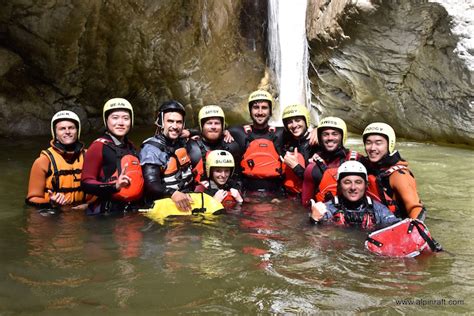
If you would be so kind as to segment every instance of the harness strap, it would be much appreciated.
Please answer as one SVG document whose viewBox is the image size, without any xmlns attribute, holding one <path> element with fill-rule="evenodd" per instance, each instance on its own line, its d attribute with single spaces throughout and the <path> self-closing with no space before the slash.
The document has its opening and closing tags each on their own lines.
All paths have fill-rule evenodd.
<svg viewBox="0 0 474 316">
<path fill-rule="evenodd" d="M 50 151 L 49 149 L 44 150 L 49 157 L 53 168 L 53 176 L 55 181 L 52 181 L 52 184 L 54 191 L 58 191 L 59 189 L 59 174 L 57 164 L 55 160 L 54 156 Z"/>
<path fill-rule="evenodd" d="M 427 235 L 424 230 L 424 225 L 416 220 L 412 220 L 410 226 L 414 225 L 417 229 L 421 237 L 426 241 L 430 248 L 433 252 L 438 252 L 443 251 L 443 249 L 441 245 L 435 240 Z"/>
<path fill-rule="evenodd" d="M 319 155 L 315 153 L 313 156 L 314 159 L 319 168 L 321 169 L 323 175 L 328 168 L 325 162 Z"/>
<path fill-rule="evenodd" d="M 372 238 L 368 236 L 367 236 L 366 240 L 371 243 L 372 243 L 378 247 L 382 247 L 383 245 L 383 243 Z"/>
<path fill-rule="evenodd" d="M 358 155 L 358 153 L 356 151 L 350 150 L 347 156 L 347 160 L 356 160 Z"/>
</svg>

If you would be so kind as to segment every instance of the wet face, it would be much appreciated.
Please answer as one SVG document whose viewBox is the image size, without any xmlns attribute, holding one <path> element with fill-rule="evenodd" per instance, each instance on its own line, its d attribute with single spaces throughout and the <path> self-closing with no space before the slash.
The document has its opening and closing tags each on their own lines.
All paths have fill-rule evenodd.
<svg viewBox="0 0 474 316">
<path fill-rule="evenodd" d="M 222 122 L 220 118 L 209 118 L 207 119 L 206 119 L 202 127 L 202 134 L 205 139 L 212 142 L 217 140 L 221 137 L 223 129 Z"/>
<path fill-rule="evenodd" d="M 107 130 L 118 138 L 122 138 L 126 136 L 129 132 L 131 127 L 131 117 L 129 112 L 124 110 L 117 110 L 109 114 L 106 121 L 107 125 Z"/>
<path fill-rule="evenodd" d="M 163 130 L 162 132 L 164 136 L 172 140 L 174 140 L 178 139 L 181 134 L 182 130 L 183 130 L 184 122 L 182 114 L 181 114 L 177 112 L 168 112 L 164 114 L 163 119 L 163 124 L 162 128 Z"/>
<path fill-rule="evenodd" d="M 64 121 L 60 121 L 55 124 L 55 132 L 56 140 L 60 142 L 61 144 L 65 145 L 69 145 L 75 143 L 77 139 L 77 135 L 78 131 L 75 124 L 71 121 L 63 120 Z"/>
<path fill-rule="evenodd" d="M 354 202 L 360 200 L 364 196 L 366 189 L 366 183 L 364 179 L 360 176 L 356 175 L 349 175 L 340 180 L 339 185 L 339 189 L 341 194 L 349 201 Z"/>
<path fill-rule="evenodd" d="M 321 145 L 323 145 L 326 151 L 331 152 L 335 151 L 336 150 L 341 146 L 342 146 L 342 134 L 340 130 L 327 128 L 328 129 L 323 129 L 321 133 L 320 134 L 320 139 Z"/>
<path fill-rule="evenodd" d="M 300 137 L 301 136 L 306 132 L 307 128 L 304 117 L 296 117 L 294 118 L 290 118 L 285 120 L 285 125 L 288 131 L 296 138 Z"/>
<path fill-rule="evenodd" d="M 215 183 L 220 186 L 224 185 L 228 180 L 230 176 L 231 172 L 231 168 L 227 167 L 213 167 L 211 170 L 212 178 Z"/>
<path fill-rule="evenodd" d="M 388 141 L 384 136 L 380 135 L 373 134 L 368 136 L 365 140 L 364 144 L 366 153 L 368 158 L 371 162 L 375 163 L 381 160 L 384 156 L 388 154 Z"/>
<path fill-rule="evenodd" d="M 270 104 L 268 101 L 256 101 L 251 105 L 250 110 L 250 115 L 254 124 L 254 125 L 259 126 L 265 127 L 267 124 L 270 118 L 271 109 Z"/>
</svg>

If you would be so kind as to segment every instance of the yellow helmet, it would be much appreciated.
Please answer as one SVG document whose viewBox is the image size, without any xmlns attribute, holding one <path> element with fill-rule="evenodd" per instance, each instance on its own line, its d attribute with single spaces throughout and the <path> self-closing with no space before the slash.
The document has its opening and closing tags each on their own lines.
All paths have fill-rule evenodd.
<svg viewBox="0 0 474 316">
<path fill-rule="evenodd" d="M 221 107 L 220 107 L 216 105 L 209 105 L 201 108 L 198 115 L 199 127 L 200 125 L 201 130 L 204 123 L 203 121 L 208 118 L 214 118 L 212 117 L 220 118 L 222 123 L 222 127 L 224 130 L 225 122 L 225 115 Z"/>
<path fill-rule="evenodd" d="M 252 92 L 249 97 L 248 100 L 249 112 L 252 105 L 255 101 L 262 101 L 260 100 L 268 101 L 270 104 L 270 114 L 272 113 L 273 103 L 274 103 L 272 95 L 268 92 L 264 90 L 257 90 L 253 92 Z"/>
<path fill-rule="evenodd" d="M 333 129 L 338 129 L 342 134 L 342 144 L 340 145 L 344 146 L 345 143 L 347 138 L 347 127 L 345 121 L 337 117 L 327 117 L 323 119 L 322 119 L 319 124 L 317 128 L 318 141 L 321 145 L 321 136 L 320 136 L 323 130 L 328 128 Z"/>
<path fill-rule="evenodd" d="M 388 124 L 379 122 L 375 122 L 370 124 L 364 129 L 363 134 L 362 133 L 364 144 L 367 137 L 372 134 L 379 134 L 387 138 L 388 144 L 388 150 L 389 154 L 393 153 L 393 152 L 395 148 L 396 140 L 396 136 L 394 131 L 392 127 Z"/>
<path fill-rule="evenodd" d="M 284 121 L 285 119 L 297 117 L 302 116 L 305 120 L 306 126 L 308 129 L 310 122 L 310 114 L 308 108 L 300 104 L 292 104 L 294 105 L 289 105 L 284 108 L 282 115 L 282 120 Z M 285 129 L 286 129 L 286 125 L 284 124 Z"/>
<path fill-rule="evenodd" d="M 78 131 L 77 134 L 77 139 L 81 138 L 80 137 L 81 129 L 81 123 L 79 118 L 76 113 L 67 110 L 63 110 L 58 112 L 52 117 L 51 122 L 51 133 L 54 140 L 55 138 L 55 124 L 60 121 L 65 120 L 73 121 Z"/>
<path fill-rule="evenodd" d="M 129 101 L 123 98 L 114 98 L 109 100 L 104 104 L 103 109 L 103 118 L 104 124 L 107 128 L 107 119 L 109 112 L 113 111 L 114 110 L 127 110 L 130 112 L 131 120 L 131 127 L 133 127 L 134 121 L 134 115 L 133 108 Z"/>
<path fill-rule="evenodd" d="M 207 155 L 206 160 L 206 174 L 210 180 L 211 176 L 210 172 L 212 167 L 227 167 L 232 168 L 231 172 L 231 176 L 235 167 L 234 159 L 231 153 L 227 151 L 223 150 L 213 150 Z"/>
</svg>

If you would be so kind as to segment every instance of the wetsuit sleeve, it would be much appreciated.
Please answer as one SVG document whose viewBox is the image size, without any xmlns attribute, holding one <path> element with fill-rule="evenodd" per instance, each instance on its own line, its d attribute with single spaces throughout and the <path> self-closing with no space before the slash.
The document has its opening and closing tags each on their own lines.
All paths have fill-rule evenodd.
<svg viewBox="0 0 474 316">
<path fill-rule="evenodd" d="M 198 129 L 194 129 L 190 128 L 188 130 L 190 134 L 190 137 L 199 136 L 200 136 L 200 131 Z"/>
<path fill-rule="evenodd" d="M 299 164 L 297 165 L 292 169 L 295 175 L 299 178 L 304 180 L 304 177 L 305 169 Z"/>
<path fill-rule="evenodd" d="M 118 191 L 115 186 L 115 182 L 105 182 L 101 181 L 103 166 L 103 143 L 99 142 L 93 142 L 89 148 L 85 155 L 81 178 L 81 186 L 84 192 L 90 194 L 98 196 L 102 198 L 107 198 Z"/>
<path fill-rule="evenodd" d="M 190 157 L 192 166 L 194 169 L 196 166 L 202 158 L 202 154 L 200 149 L 199 146 L 196 141 L 192 140 L 191 140 L 187 142 L 186 147 L 187 152 Z"/>
<path fill-rule="evenodd" d="M 316 193 L 319 186 L 319 182 L 322 176 L 320 170 L 316 164 L 317 163 L 310 163 L 305 170 L 303 177 L 302 194 L 301 193 L 302 201 L 302 206 L 309 207 L 310 199 L 314 198 Z"/>
<path fill-rule="evenodd" d="M 247 136 L 242 126 L 231 126 L 233 127 L 229 127 L 228 131 L 229 131 L 234 139 L 237 143 L 240 148 L 240 152 L 245 152 L 246 146 L 246 138 Z"/>
<path fill-rule="evenodd" d="M 146 164 L 142 166 L 145 185 L 145 195 L 148 200 L 155 200 L 167 197 L 170 197 L 175 190 L 167 189 L 162 179 L 162 171 L 160 166 L 155 164 Z"/>
<path fill-rule="evenodd" d="M 423 206 L 418 195 L 416 187 L 416 182 L 414 178 L 408 170 L 398 170 L 391 174 L 389 179 L 390 185 L 395 195 L 395 200 L 399 203 L 403 204 L 406 210 L 409 217 L 414 219 L 418 217 L 423 208 Z"/>
<path fill-rule="evenodd" d="M 28 204 L 37 205 L 49 204 L 50 201 L 48 192 L 45 192 L 46 186 L 46 181 L 50 163 L 48 158 L 44 155 L 40 155 L 34 162 L 31 169 L 29 181 L 28 190 L 26 201 Z"/>
<path fill-rule="evenodd" d="M 376 201 L 373 202 L 374 211 L 376 219 L 376 225 L 380 228 L 386 227 L 396 223 L 400 221 L 400 218 L 398 218 L 384 205 Z"/>
</svg>

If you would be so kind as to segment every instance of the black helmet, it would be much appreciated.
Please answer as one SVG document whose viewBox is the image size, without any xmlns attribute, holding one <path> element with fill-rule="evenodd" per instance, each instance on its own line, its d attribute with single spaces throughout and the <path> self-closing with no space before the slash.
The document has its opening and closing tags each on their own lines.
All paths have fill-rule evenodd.
<svg viewBox="0 0 474 316">
<path fill-rule="evenodd" d="M 185 109 L 183 105 L 177 101 L 173 100 L 172 100 L 162 103 L 158 110 L 158 116 L 156 121 L 156 125 L 161 127 L 163 122 L 163 117 L 165 113 L 170 112 L 176 112 L 180 113 L 183 117 L 183 121 L 185 117 Z"/>
</svg>

